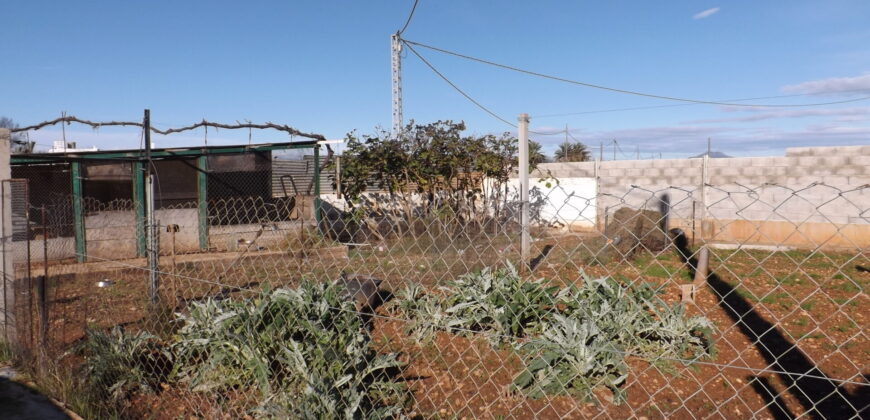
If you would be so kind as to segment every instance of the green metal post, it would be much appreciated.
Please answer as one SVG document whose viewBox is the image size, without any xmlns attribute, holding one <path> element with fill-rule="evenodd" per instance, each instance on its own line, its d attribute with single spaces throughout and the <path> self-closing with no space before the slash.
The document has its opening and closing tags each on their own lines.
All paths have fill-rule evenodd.
<svg viewBox="0 0 870 420">
<path fill-rule="evenodd" d="M 85 262 L 87 253 L 85 228 L 83 207 L 82 198 L 83 193 L 82 182 L 82 171 L 80 162 L 75 161 L 70 163 L 70 170 L 72 186 L 72 200 L 76 258 L 78 262 Z"/>
<path fill-rule="evenodd" d="M 200 249 L 204 250 L 208 249 L 209 241 L 208 232 L 209 222 L 208 224 L 207 187 L 207 156 L 204 155 L 197 158 L 197 179 L 198 201 L 198 221 L 199 241 Z"/>
<path fill-rule="evenodd" d="M 145 200 L 144 193 L 145 189 L 144 174 L 144 167 L 143 163 L 138 161 L 133 163 L 133 171 L 132 175 L 133 187 L 133 198 L 136 223 L 137 256 L 144 257 L 146 252 L 145 217 Z"/>
<path fill-rule="evenodd" d="M 314 213 L 317 226 L 320 226 L 321 220 L 321 210 L 320 187 L 320 181 L 321 169 L 319 157 L 320 146 L 319 144 L 314 146 L 314 192 L 313 190 L 314 198 Z"/>
</svg>

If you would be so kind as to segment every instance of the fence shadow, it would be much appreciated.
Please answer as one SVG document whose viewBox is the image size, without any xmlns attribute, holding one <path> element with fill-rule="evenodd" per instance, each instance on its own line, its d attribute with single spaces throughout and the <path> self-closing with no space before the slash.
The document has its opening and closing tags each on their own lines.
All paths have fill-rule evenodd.
<svg viewBox="0 0 870 420">
<path fill-rule="evenodd" d="M 834 419 L 843 419 L 859 417 L 870 401 L 866 392 L 859 391 L 853 395 L 830 379 L 793 343 L 773 324 L 764 319 L 755 309 L 751 303 L 739 295 L 733 287 L 710 270 L 707 277 L 707 284 L 715 294 L 719 304 L 740 330 L 762 355 L 770 369 L 782 372 L 777 374 L 787 389 L 800 403 L 808 414 L 815 418 Z M 681 260 L 694 276 L 697 261 L 688 245 L 688 240 L 682 229 L 670 229 L 673 243 Z M 777 418 L 786 413 L 778 412 L 776 408 L 771 408 L 771 414 Z M 762 397 L 767 401 L 771 398 L 763 392 Z"/>
</svg>

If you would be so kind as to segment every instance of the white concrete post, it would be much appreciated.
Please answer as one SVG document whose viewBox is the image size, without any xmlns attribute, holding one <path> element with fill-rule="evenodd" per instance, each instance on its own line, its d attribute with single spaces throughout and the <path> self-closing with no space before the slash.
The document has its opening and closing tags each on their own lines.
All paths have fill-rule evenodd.
<svg viewBox="0 0 870 420">
<path fill-rule="evenodd" d="M 703 156 L 702 163 L 702 177 L 700 186 L 701 190 L 700 216 L 701 222 L 701 239 L 705 239 L 711 236 L 712 232 L 708 226 L 707 215 L 708 208 L 707 189 L 706 185 L 709 183 L 709 152 Z"/>
<path fill-rule="evenodd" d="M 521 214 L 521 251 L 522 267 L 526 267 L 529 262 L 530 250 L 530 237 L 529 226 L 530 220 L 529 197 L 529 156 L 528 133 L 529 116 L 525 113 L 521 113 L 518 117 L 519 155 L 520 198 L 522 207 Z"/>
<path fill-rule="evenodd" d="M 11 132 L 7 129 L 0 128 L 0 191 L 2 191 L 2 204 L 0 204 L 0 218 L 2 218 L 2 232 L 0 232 L 0 257 L 2 261 L 2 283 L 0 283 L 2 302 L 0 302 L 0 326 L 3 330 L 3 338 L 8 343 L 13 344 L 16 338 L 13 312 L 15 307 L 15 289 L 14 285 L 15 279 L 13 260 L 12 243 L 11 190 L 8 180 L 11 179 Z"/>
</svg>

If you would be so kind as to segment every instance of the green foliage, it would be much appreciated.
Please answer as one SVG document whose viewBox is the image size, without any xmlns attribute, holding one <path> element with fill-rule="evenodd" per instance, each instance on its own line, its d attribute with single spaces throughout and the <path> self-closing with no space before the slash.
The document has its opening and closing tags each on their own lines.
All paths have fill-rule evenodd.
<svg viewBox="0 0 870 420">
<path fill-rule="evenodd" d="M 523 280 L 512 265 L 508 264 L 504 267 L 494 270 L 487 267 L 480 271 L 463 276 L 440 288 L 439 295 L 428 295 L 419 284 L 413 282 L 398 292 L 391 305 L 397 312 L 411 320 L 406 329 L 416 340 L 426 342 L 430 340 L 436 331 L 446 329 L 466 336 L 483 331 L 493 344 L 509 342 L 512 337 L 519 337 L 539 333 L 542 323 L 549 317 L 554 305 L 554 294 L 557 288 L 544 285 L 543 280 Z"/>
<path fill-rule="evenodd" d="M 596 386 L 604 385 L 613 392 L 615 404 L 624 401 L 625 393 L 620 387 L 628 377 L 628 369 L 621 351 L 609 337 L 596 327 L 593 321 L 559 315 L 555 315 L 539 339 L 535 339 L 523 345 L 522 349 L 526 354 L 526 368 L 515 380 L 513 386 L 533 398 L 538 398 L 548 395 L 558 395 L 565 394 L 588 399 Z"/>
<path fill-rule="evenodd" d="M 690 362 L 699 358 L 713 356 L 712 334 L 714 325 L 704 317 L 686 317 L 682 305 L 669 305 L 657 296 L 661 293 L 647 284 L 630 287 L 608 278 L 585 278 L 582 285 L 562 288 L 547 286 L 544 280 L 524 281 L 511 265 L 495 270 L 489 268 L 462 277 L 441 288 L 438 295 L 427 295 L 419 285 L 408 286 L 391 305 L 412 321 L 410 331 L 417 337 L 429 337 L 439 329 L 452 330 L 464 335 L 482 332 L 495 344 L 511 344 L 519 348 L 526 368 L 515 380 L 512 388 L 533 397 L 564 394 L 588 398 L 595 386 L 602 385 L 612 390 L 616 404 L 624 400 L 623 386 L 628 372 L 624 359 L 629 354 L 638 356 L 657 364 L 676 359 Z"/>
<path fill-rule="evenodd" d="M 119 326 L 108 332 L 91 329 L 87 329 L 85 339 L 77 350 L 85 359 L 81 376 L 85 378 L 86 384 L 99 398 L 107 398 L 115 402 L 122 400 L 132 392 L 153 392 L 164 379 L 172 367 L 173 355 L 167 349 L 165 345 L 154 336 L 144 332 L 125 333 Z"/>
<path fill-rule="evenodd" d="M 370 337 L 352 303 L 340 296 L 336 288 L 318 283 L 306 282 L 296 289 L 280 289 L 265 293 L 252 302 L 208 301 L 194 304 L 188 315 L 181 315 L 184 324 L 173 347 L 178 357 L 176 377 L 196 391 L 217 391 L 243 387 L 257 389 L 261 402 L 255 413 L 262 416 L 314 418 L 377 418 L 390 417 L 400 411 L 406 399 L 404 387 L 390 380 L 390 374 L 402 367 L 395 354 L 377 354 L 370 346 Z"/>
<path fill-rule="evenodd" d="M 466 124 L 449 121 L 439 121 L 426 125 L 409 123 L 400 139 L 383 130 L 372 135 L 356 136 L 353 132 L 346 135 L 347 147 L 343 155 L 341 170 L 342 190 L 349 202 L 354 202 L 369 184 L 393 193 L 412 188 L 421 193 L 432 193 L 442 190 L 455 188 L 462 189 L 474 188 L 473 181 L 465 175 L 476 172 L 499 181 L 507 180 L 517 167 L 517 139 L 506 133 L 499 137 L 491 135 L 475 136 L 462 136 Z M 545 160 L 537 143 L 531 142 L 530 159 L 532 168 Z"/>
<path fill-rule="evenodd" d="M 539 143 L 532 140 L 528 140 L 529 150 L 529 158 L 530 168 L 533 168 L 540 164 L 548 161 L 547 156 L 543 152 L 542 145 Z"/>
<path fill-rule="evenodd" d="M 358 136 L 349 132 L 341 163 L 341 190 L 348 205 L 352 208 L 365 207 L 364 193 L 371 185 L 387 192 L 388 197 L 383 197 L 376 209 L 367 209 L 373 212 L 390 214 L 394 220 L 403 218 L 408 225 L 423 220 L 427 217 L 434 217 L 453 225 L 473 223 L 483 224 L 492 219 L 499 220 L 505 213 L 507 201 L 505 186 L 518 166 L 518 140 L 507 132 L 501 136 L 487 135 L 462 135 L 466 128 L 464 122 L 440 121 L 422 126 L 413 122 L 407 125 L 400 139 L 383 130 L 371 135 Z M 545 160 L 538 144 L 530 141 L 530 170 Z"/>
<path fill-rule="evenodd" d="M 437 331 L 447 324 L 447 315 L 442 309 L 440 300 L 435 296 L 427 294 L 420 283 L 413 282 L 408 284 L 397 292 L 395 298 L 389 304 L 393 311 L 406 317 L 409 321 L 405 327 L 406 333 L 410 334 L 415 341 L 423 343 L 429 343 Z"/>
<path fill-rule="evenodd" d="M 506 337 L 521 337 L 539 332 L 542 324 L 549 316 L 553 309 L 554 303 L 553 295 L 558 288 L 545 286 L 542 280 L 523 280 L 512 265 L 508 264 L 504 267 L 494 270 L 487 267 L 478 272 L 463 276 L 442 288 L 447 297 L 441 306 L 445 315 L 444 326 L 450 328 L 459 328 L 463 330 L 491 332 L 492 342 L 504 342 Z"/>
<path fill-rule="evenodd" d="M 182 325 L 168 345 L 145 333 L 123 333 L 118 327 L 110 332 L 89 331 L 81 352 L 85 359 L 83 375 L 94 389 L 118 402 L 135 391 L 150 392 L 163 382 L 188 386 L 192 391 L 225 394 L 237 389 L 252 390 L 257 399 L 255 406 L 242 400 L 228 403 L 243 404 L 255 417 L 290 418 L 392 418 L 400 413 L 408 398 L 404 385 L 391 380 L 403 367 L 394 354 L 378 354 L 370 347 L 370 337 L 352 302 L 344 299 L 335 287 L 304 281 L 298 288 L 267 291 L 254 299 L 245 301 L 213 300 L 192 303 L 188 314 L 176 314 Z"/>
<path fill-rule="evenodd" d="M 15 358 L 15 354 L 13 348 L 10 343 L 4 340 L 0 340 L 0 363 L 7 363 L 12 362 Z"/>
<path fill-rule="evenodd" d="M 569 143 L 564 143 L 559 146 L 554 153 L 554 160 L 557 162 L 582 162 L 591 160 L 591 154 L 586 145 L 580 142 L 575 142 Z"/>
<path fill-rule="evenodd" d="M 704 317 L 685 318 L 684 307 L 679 304 L 669 305 L 658 297 L 659 292 L 644 282 L 631 288 L 608 278 L 593 279 L 586 277 L 581 287 L 573 286 L 561 290 L 557 296 L 557 301 L 566 309 L 562 312 L 568 316 L 593 322 L 600 331 L 611 340 L 634 353 L 639 353 L 648 357 L 695 358 L 709 355 L 713 352 L 712 343 L 713 324 Z"/>
</svg>

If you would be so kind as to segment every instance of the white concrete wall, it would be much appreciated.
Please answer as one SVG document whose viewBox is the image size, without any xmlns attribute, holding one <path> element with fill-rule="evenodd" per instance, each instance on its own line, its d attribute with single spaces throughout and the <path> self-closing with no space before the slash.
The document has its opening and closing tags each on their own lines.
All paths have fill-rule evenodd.
<svg viewBox="0 0 870 420">
<path fill-rule="evenodd" d="M 592 177 L 543 178 L 535 177 L 529 178 L 530 194 L 530 201 L 533 208 L 539 208 L 540 221 L 547 225 L 567 228 L 571 230 L 590 230 L 596 228 L 597 204 L 596 178 Z M 519 187 L 519 179 L 510 179 L 510 188 L 516 191 Z"/>
</svg>

